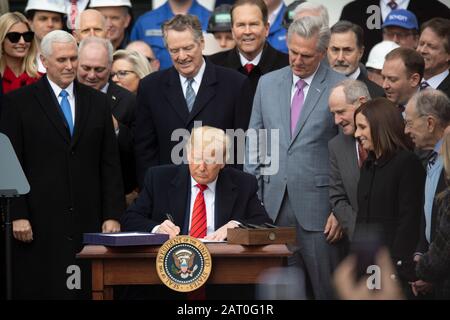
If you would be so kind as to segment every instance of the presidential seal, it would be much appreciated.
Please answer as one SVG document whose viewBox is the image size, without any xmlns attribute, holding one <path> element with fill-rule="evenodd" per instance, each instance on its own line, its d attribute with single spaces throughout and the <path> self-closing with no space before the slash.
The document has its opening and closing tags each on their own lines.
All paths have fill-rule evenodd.
<svg viewBox="0 0 450 320">
<path fill-rule="evenodd" d="M 212 259 L 207 247 L 198 239 L 188 236 L 178 236 L 165 242 L 161 247 L 158 252 L 156 260 L 156 267 L 158 275 L 161 280 L 165 285 L 173 290 L 180 292 L 188 292 L 196 290 L 206 282 L 211 272 L 212 264 Z"/>
</svg>

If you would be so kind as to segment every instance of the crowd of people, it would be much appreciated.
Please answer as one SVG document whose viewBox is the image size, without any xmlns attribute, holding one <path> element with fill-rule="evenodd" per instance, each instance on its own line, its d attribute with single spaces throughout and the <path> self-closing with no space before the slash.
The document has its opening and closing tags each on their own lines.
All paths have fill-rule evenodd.
<svg viewBox="0 0 450 320">
<path fill-rule="evenodd" d="M 298 0 L 288 6 L 281 0 L 252 0 L 218 1 L 213 13 L 194 0 L 167 0 L 163 5 L 134 19 L 130 0 L 29 0 L 23 12 L 6 12 L 0 16 L 0 131 L 9 137 L 31 187 L 30 193 L 12 201 L 11 210 L 13 238 L 13 298 L 18 299 L 87 299 L 91 298 L 89 263 L 75 258 L 81 249 L 83 233 L 133 231 L 188 235 L 211 240 L 226 240 L 227 230 L 245 223 L 295 226 L 297 243 L 290 246 L 289 267 L 303 271 L 295 284 L 310 299 L 450 299 L 450 76 L 450 9 L 439 1 L 397 0 L 352 1 L 343 7 L 339 21 L 330 26 L 327 5 Z M 390 282 L 380 291 L 365 288 L 356 278 L 358 260 L 350 254 L 370 240 L 386 248 L 372 261 L 381 265 L 383 283 Z M 75 265 L 81 269 L 81 287 L 67 286 L 68 268 Z M 378 28 L 369 28 L 371 19 L 382 21 Z M 379 9 L 374 16 L 366 9 L 374 4 Z"/>
</svg>

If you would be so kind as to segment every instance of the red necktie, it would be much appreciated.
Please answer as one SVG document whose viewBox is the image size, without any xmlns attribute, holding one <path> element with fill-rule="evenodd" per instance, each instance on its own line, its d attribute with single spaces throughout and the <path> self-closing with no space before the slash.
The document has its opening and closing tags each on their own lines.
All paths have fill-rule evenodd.
<svg viewBox="0 0 450 320">
<path fill-rule="evenodd" d="M 75 22 L 78 11 L 77 6 L 77 0 L 71 0 L 71 4 L 70 19 L 72 29 L 75 29 Z"/>
<path fill-rule="evenodd" d="M 206 209 L 203 191 L 207 189 L 207 185 L 196 184 L 196 186 L 200 189 L 196 197 L 192 213 L 191 222 L 191 226 L 189 235 L 196 238 L 205 238 L 207 231 L 207 224 Z"/>
<path fill-rule="evenodd" d="M 251 63 L 247 63 L 247 65 L 246 63 L 244 67 L 246 70 L 247 74 L 250 74 L 253 69 L 255 66 L 255 65 Z"/>
<path fill-rule="evenodd" d="M 364 162 L 367 158 L 368 154 L 366 150 L 362 147 L 361 143 L 358 140 L 357 146 L 358 144 L 358 156 L 359 154 L 358 163 L 359 167 L 363 167 L 362 166 Z"/>
<path fill-rule="evenodd" d="M 392 0 L 388 3 L 386 4 L 392 9 L 390 10 L 394 10 L 397 9 L 398 5 L 394 0 Z"/>
</svg>

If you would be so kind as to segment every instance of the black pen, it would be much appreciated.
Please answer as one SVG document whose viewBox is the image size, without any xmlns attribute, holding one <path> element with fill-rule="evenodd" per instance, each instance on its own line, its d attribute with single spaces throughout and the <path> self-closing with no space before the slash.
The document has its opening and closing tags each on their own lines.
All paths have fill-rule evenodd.
<svg viewBox="0 0 450 320">
<path fill-rule="evenodd" d="M 166 215 L 167 219 L 173 223 L 175 223 L 173 218 L 171 214 L 170 213 L 166 213 Z"/>
</svg>

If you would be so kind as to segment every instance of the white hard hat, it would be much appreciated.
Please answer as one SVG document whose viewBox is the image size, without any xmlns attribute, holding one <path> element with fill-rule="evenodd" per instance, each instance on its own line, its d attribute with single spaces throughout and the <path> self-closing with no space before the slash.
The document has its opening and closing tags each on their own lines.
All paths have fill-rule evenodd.
<svg viewBox="0 0 450 320">
<path fill-rule="evenodd" d="M 125 6 L 130 8 L 132 7 L 131 2 L 130 0 L 91 0 L 89 5 L 91 8 L 100 7 L 110 7 Z"/>
<path fill-rule="evenodd" d="M 28 1 L 27 5 L 25 9 L 25 13 L 26 13 L 31 10 L 46 11 L 55 12 L 63 14 L 66 14 L 66 9 L 65 5 L 64 0 L 28 0 Z"/>
<path fill-rule="evenodd" d="M 369 54 L 368 59 L 366 63 L 366 67 L 380 70 L 384 67 L 383 66 L 385 60 L 385 56 L 394 49 L 398 48 L 400 46 L 399 45 L 392 41 L 382 41 L 374 46 L 371 50 Z"/>
</svg>

